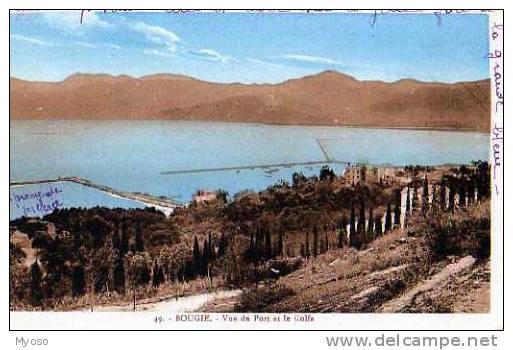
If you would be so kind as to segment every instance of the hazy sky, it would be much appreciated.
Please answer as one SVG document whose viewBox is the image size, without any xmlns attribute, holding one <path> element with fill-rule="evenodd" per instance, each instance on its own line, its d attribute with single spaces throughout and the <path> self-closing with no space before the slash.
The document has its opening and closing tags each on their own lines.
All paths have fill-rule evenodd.
<svg viewBox="0 0 513 350">
<path fill-rule="evenodd" d="M 139 76 L 157 73 L 176 73 L 216 82 L 273 83 L 330 69 L 349 74 L 359 79 L 376 79 L 388 81 L 410 78 L 426 81 L 439 81 L 450 82 L 488 78 L 488 60 L 484 58 L 488 50 L 488 17 L 480 14 L 443 15 L 440 19 L 433 14 L 386 14 L 373 18 L 371 14 L 323 13 L 317 14 L 295 13 L 188 13 L 184 14 L 158 13 L 113 13 L 85 12 L 81 24 L 79 11 L 66 12 L 10 13 L 11 76 L 27 79 L 52 81 L 61 80 L 75 72 L 121 74 Z"/>
</svg>

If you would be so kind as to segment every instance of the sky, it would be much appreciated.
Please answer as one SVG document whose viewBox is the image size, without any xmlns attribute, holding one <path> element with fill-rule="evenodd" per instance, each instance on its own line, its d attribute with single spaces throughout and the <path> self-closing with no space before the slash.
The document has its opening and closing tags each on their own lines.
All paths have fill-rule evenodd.
<svg viewBox="0 0 513 350">
<path fill-rule="evenodd" d="M 49 11 L 45 12 L 10 12 L 10 76 L 31 80 L 59 81 L 75 73 L 105 73 L 115 75 L 124 74 L 137 77 L 159 73 L 182 74 L 211 82 L 275 83 L 328 70 L 335 70 L 362 80 L 394 81 L 405 78 L 427 81 L 453 82 L 483 79 L 489 77 L 488 60 L 484 58 L 488 51 L 488 17 L 483 14 L 406 14 L 390 13 L 386 14 L 325 12 L 319 13 L 197 13 L 140 12 Z"/>
</svg>

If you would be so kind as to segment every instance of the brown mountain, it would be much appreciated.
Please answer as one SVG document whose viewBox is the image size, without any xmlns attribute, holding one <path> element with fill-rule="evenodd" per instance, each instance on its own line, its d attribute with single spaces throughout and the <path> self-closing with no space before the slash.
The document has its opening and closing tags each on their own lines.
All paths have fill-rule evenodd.
<svg viewBox="0 0 513 350">
<path fill-rule="evenodd" d="M 347 75 L 331 71 L 290 80 L 277 84 L 225 84 L 211 83 L 180 75 L 162 74 L 135 78 L 128 76 L 113 76 L 101 74 L 75 74 L 60 82 L 36 82 L 10 78 L 10 115 L 12 119 L 130 119 L 205 120 L 272 123 L 277 124 L 332 125 L 382 127 L 408 127 L 465 129 L 488 131 L 490 126 L 490 81 L 486 80 L 449 84 L 402 80 L 391 83 L 376 81 L 359 81 Z"/>
</svg>

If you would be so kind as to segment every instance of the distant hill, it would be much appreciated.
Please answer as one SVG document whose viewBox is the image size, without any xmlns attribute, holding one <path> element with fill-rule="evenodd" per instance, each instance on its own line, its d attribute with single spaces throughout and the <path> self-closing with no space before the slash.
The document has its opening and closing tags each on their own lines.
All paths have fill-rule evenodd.
<svg viewBox="0 0 513 350">
<path fill-rule="evenodd" d="M 490 80 L 484 80 L 451 84 L 422 82 L 413 80 L 402 80 L 390 83 L 378 81 L 359 81 L 347 75 L 332 71 L 326 71 L 318 74 L 290 80 L 277 84 L 223 84 L 207 82 L 181 75 L 161 74 L 136 78 L 124 75 L 114 76 L 103 74 L 75 74 L 60 82 L 43 82 L 27 81 L 10 77 L 10 118 L 15 119 L 124 119 L 204 120 L 282 124 L 320 125 L 345 125 L 350 126 L 452 129 L 467 129 L 488 132 L 490 125 Z"/>
</svg>

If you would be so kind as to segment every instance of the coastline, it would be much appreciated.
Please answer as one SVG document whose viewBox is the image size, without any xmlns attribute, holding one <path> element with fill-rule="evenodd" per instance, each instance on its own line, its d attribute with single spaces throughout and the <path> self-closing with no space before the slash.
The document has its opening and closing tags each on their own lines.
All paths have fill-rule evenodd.
<svg viewBox="0 0 513 350">
<path fill-rule="evenodd" d="M 114 198 L 129 200 L 145 205 L 147 207 L 152 207 L 168 216 L 178 207 L 182 207 L 186 205 L 176 202 L 174 202 L 168 199 L 164 200 L 148 194 L 138 194 L 130 192 L 121 191 L 113 188 L 95 183 L 89 180 L 78 177 L 61 177 L 56 179 L 31 180 L 15 182 L 10 182 L 8 187 L 19 187 L 39 184 L 62 183 L 75 183 L 84 186 L 93 188 L 106 194 Z"/>
<path fill-rule="evenodd" d="M 125 119 L 121 118 L 95 118 L 69 117 L 45 118 L 47 117 L 33 118 L 14 117 L 10 116 L 9 122 L 42 121 L 83 121 L 106 122 L 187 122 L 210 123 L 242 124 L 260 126 L 309 127 L 336 127 L 343 128 L 366 129 L 404 130 L 417 131 L 457 132 L 470 133 L 491 134 L 491 127 L 487 130 L 467 128 L 443 127 L 428 127 L 400 126 L 389 126 L 350 124 L 328 124 L 318 123 L 314 124 L 304 123 L 291 123 L 269 122 L 230 121 L 206 119 L 173 119 L 158 117 L 145 117 Z"/>
</svg>

